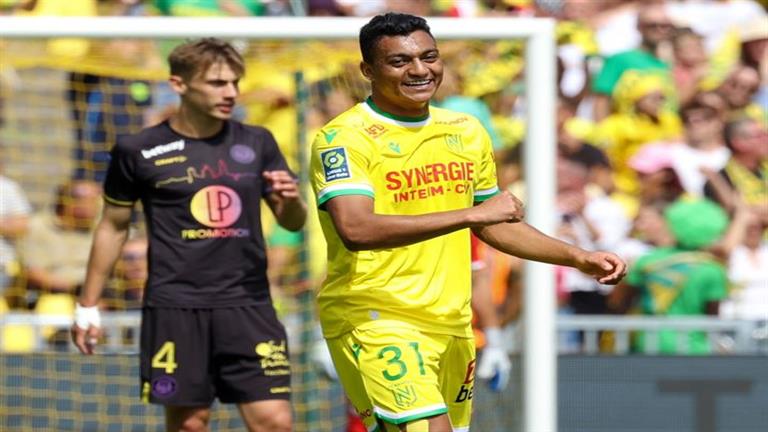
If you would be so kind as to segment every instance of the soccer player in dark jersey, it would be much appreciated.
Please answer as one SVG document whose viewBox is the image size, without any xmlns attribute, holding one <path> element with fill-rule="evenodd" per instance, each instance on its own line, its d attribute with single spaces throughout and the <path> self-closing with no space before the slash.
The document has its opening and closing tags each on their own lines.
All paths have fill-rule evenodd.
<svg viewBox="0 0 768 432">
<path fill-rule="evenodd" d="M 264 128 L 245 125 L 231 119 L 244 70 L 243 59 L 231 45 L 216 39 L 202 39 L 181 44 L 170 55 L 170 84 L 182 99 L 177 113 L 163 123 L 119 140 L 113 149 L 104 187 L 105 207 L 94 236 L 85 284 L 77 304 L 72 333 L 74 343 L 83 354 L 92 354 L 100 333 L 100 317 L 96 306 L 112 268 L 127 237 L 133 205 L 141 200 L 149 234 L 149 273 L 142 312 L 141 347 L 141 392 L 143 400 L 165 405 L 167 431 L 206 431 L 213 399 L 237 404 L 249 431 L 291 431 L 290 372 L 285 331 L 272 306 L 267 279 L 265 249 L 260 216 L 260 201 L 265 199 L 280 225 L 289 230 L 300 230 L 306 218 L 306 206 L 300 197 L 295 176 L 291 173 L 271 133 Z"/>
<path fill-rule="evenodd" d="M 361 72 L 371 82 L 372 96 L 329 122 L 314 139 L 310 176 L 319 207 L 319 219 L 328 244 L 328 275 L 318 295 L 320 321 L 341 383 L 370 431 L 444 432 L 469 430 L 475 366 L 475 345 L 471 326 L 470 227 L 482 241 L 501 251 L 527 259 L 575 267 L 603 283 L 615 283 L 623 277 L 626 265 L 615 253 L 583 250 L 547 236 L 522 221 L 524 214 L 521 202 L 509 192 L 498 189 L 490 139 L 478 120 L 468 115 L 430 106 L 430 101 L 441 82 L 443 65 L 436 43 L 425 20 L 411 15 L 391 13 L 374 17 L 360 31 Z"/>
</svg>

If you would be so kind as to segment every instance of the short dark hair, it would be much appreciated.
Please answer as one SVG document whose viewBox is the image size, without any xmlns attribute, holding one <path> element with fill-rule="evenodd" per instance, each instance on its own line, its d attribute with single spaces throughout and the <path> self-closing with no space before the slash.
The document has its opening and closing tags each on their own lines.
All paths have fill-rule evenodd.
<svg viewBox="0 0 768 432">
<path fill-rule="evenodd" d="M 188 41 L 173 49 L 168 58 L 168 62 L 170 67 L 170 74 L 180 76 L 185 79 L 190 79 L 194 77 L 199 73 L 204 72 L 213 64 L 223 61 L 229 65 L 238 76 L 244 75 L 245 71 L 244 62 L 242 57 L 233 46 L 225 41 L 215 38 L 203 38 L 195 40 Z"/>
<path fill-rule="evenodd" d="M 389 36 L 406 36 L 417 31 L 424 31 L 434 39 L 426 20 L 423 18 L 408 14 L 390 12 L 385 14 L 375 16 L 365 25 L 361 28 L 359 36 L 359 43 L 363 61 L 369 64 L 373 62 L 373 53 L 378 42 L 382 37 Z"/>
</svg>

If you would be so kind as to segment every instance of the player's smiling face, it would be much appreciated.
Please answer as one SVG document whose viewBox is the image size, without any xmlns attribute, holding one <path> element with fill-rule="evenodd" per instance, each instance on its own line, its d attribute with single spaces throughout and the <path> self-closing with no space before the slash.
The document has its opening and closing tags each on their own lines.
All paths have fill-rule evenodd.
<svg viewBox="0 0 768 432">
<path fill-rule="evenodd" d="M 212 64 L 205 72 L 196 74 L 193 78 L 183 81 L 178 90 L 186 106 L 202 114 L 221 120 L 230 119 L 235 106 L 236 99 L 239 95 L 239 77 L 226 62 L 220 61 Z"/>
<path fill-rule="evenodd" d="M 374 64 L 362 63 L 361 68 L 364 75 L 371 81 L 373 101 L 383 110 L 394 115 L 414 117 L 422 116 L 428 113 L 428 104 L 442 81 L 443 71 L 443 63 L 436 46 L 435 40 L 426 32 L 419 30 L 405 36 L 383 36 L 378 42 L 374 51 Z"/>
</svg>

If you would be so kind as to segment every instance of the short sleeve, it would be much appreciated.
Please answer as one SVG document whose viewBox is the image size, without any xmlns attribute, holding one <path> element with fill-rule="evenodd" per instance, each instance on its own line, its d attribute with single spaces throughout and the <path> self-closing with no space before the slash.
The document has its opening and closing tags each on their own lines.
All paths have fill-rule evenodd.
<svg viewBox="0 0 768 432">
<path fill-rule="evenodd" d="M 374 198 L 374 192 L 370 169 L 372 158 L 371 148 L 366 140 L 353 131 L 328 128 L 323 128 L 313 140 L 310 165 L 310 180 L 317 199 L 318 207 L 323 208 L 326 202 L 335 197 L 345 195 L 363 195 Z"/>
<path fill-rule="evenodd" d="M 480 145 L 480 151 L 479 168 L 475 179 L 474 190 L 474 202 L 481 202 L 499 193 L 495 162 L 491 140 L 487 132 L 478 124 L 477 132 L 478 136 L 477 139 Z"/>
<path fill-rule="evenodd" d="M 113 148 L 110 154 L 110 160 L 104 184 L 104 192 L 105 200 L 111 204 L 122 206 L 132 206 L 134 202 L 139 199 L 139 188 L 136 181 L 136 156 L 135 152 L 130 151 L 125 142 L 118 139 L 117 143 Z"/>
</svg>

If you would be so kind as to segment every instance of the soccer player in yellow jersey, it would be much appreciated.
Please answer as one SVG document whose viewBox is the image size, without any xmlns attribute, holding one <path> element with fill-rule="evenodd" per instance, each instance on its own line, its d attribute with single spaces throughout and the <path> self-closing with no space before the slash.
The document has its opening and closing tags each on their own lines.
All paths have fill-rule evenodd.
<svg viewBox="0 0 768 432">
<path fill-rule="evenodd" d="M 443 63 L 425 19 L 409 15 L 392 13 L 375 17 L 360 30 L 361 72 L 372 84 L 371 97 L 329 122 L 313 142 L 310 176 L 320 209 L 319 217 L 328 245 L 328 275 L 318 295 L 320 321 L 341 383 L 370 431 L 444 432 L 469 430 L 474 375 L 475 349 L 471 322 L 470 228 L 492 247 L 523 258 L 575 267 L 605 283 L 616 283 L 625 273 L 625 264 L 616 255 L 605 252 L 587 252 L 547 236 L 523 222 L 523 204 L 509 192 L 498 190 L 490 139 L 477 120 L 470 116 L 428 106 L 442 79 Z"/>
</svg>

